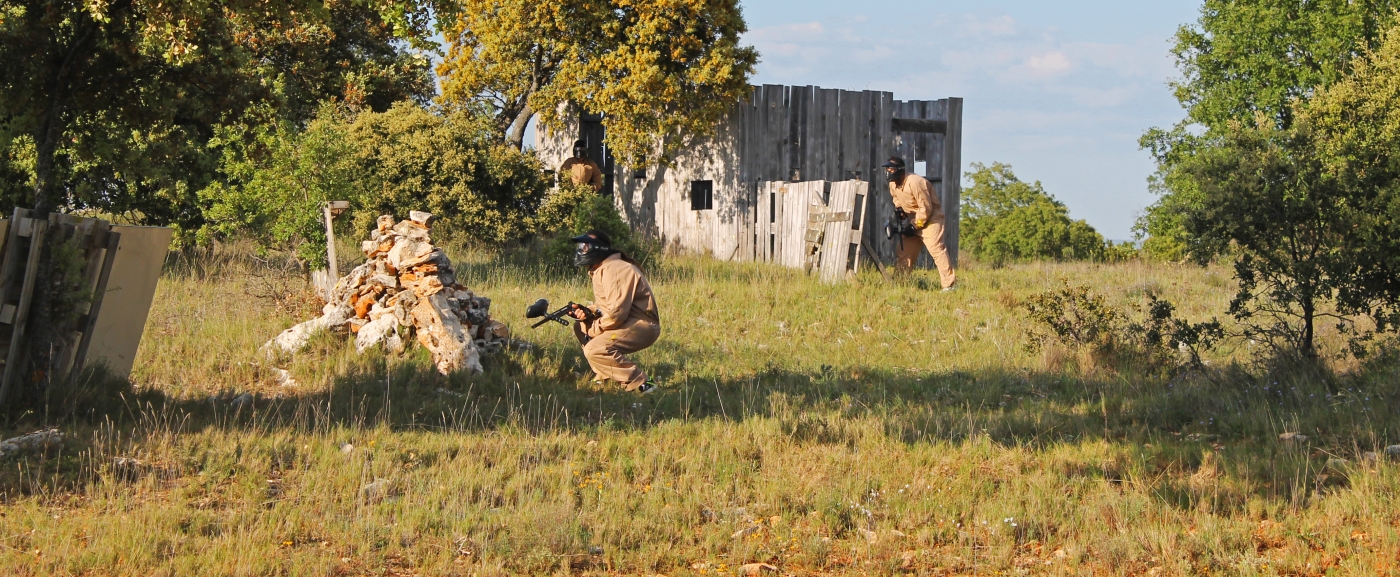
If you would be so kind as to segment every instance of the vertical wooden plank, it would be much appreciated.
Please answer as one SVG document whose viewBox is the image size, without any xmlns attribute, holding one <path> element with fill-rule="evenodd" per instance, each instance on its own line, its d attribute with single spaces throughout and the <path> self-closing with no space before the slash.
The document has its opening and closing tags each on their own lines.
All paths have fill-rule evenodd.
<svg viewBox="0 0 1400 577">
<path fill-rule="evenodd" d="M 80 341 L 74 359 L 74 366 L 78 371 L 83 368 L 93 335 L 116 257 L 120 241 L 121 233 L 112 232 L 107 236 L 101 268 L 94 290 L 92 300 L 82 332 L 83 336 Z M 100 248 L 94 245 L 92 249 L 94 253 Z"/>
<path fill-rule="evenodd" d="M 779 180 L 783 165 L 783 146 L 787 104 L 786 87 L 774 85 L 767 85 L 765 94 L 766 104 L 765 132 L 763 136 L 765 149 L 763 173 L 769 180 Z"/>
<path fill-rule="evenodd" d="M 340 277 L 338 273 L 338 260 L 336 252 L 334 229 L 334 214 L 330 202 L 324 202 L 323 207 L 323 216 L 326 238 L 326 248 L 328 260 L 327 264 L 329 276 L 327 282 L 325 297 L 327 302 L 332 301 L 332 292 Z"/>
<path fill-rule="evenodd" d="M 813 176 L 812 180 L 821 180 L 831 182 L 843 180 L 840 175 L 841 133 L 841 90 L 837 89 L 825 90 L 827 94 L 824 104 L 824 162 L 821 172 Z"/>
<path fill-rule="evenodd" d="M 958 261 L 959 232 L 960 218 L 961 154 L 963 98 L 949 98 L 947 112 L 948 127 L 943 143 L 943 198 L 945 217 L 945 242 L 952 265 L 956 268 Z"/>
<path fill-rule="evenodd" d="M 844 278 L 848 246 L 852 230 L 850 219 L 854 211 L 855 186 L 862 181 L 847 180 L 833 183 L 831 189 L 831 200 L 827 205 L 825 212 L 830 216 L 824 224 L 820 265 L 820 278 L 826 282 L 835 282 Z M 837 215 L 844 215 L 845 219 L 833 220 Z"/>
<path fill-rule="evenodd" d="M 894 209 L 888 190 L 888 182 L 884 168 L 879 168 L 895 151 L 895 136 L 891 129 L 891 120 L 894 114 L 895 102 L 891 92 L 879 92 L 877 101 L 872 104 L 873 125 L 872 132 L 872 174 L 870 180 L 870 206 L 863 226 L 865 242 L 877 259 L 883 262 L 892 262 L 894 251 L 891 243 L 884 238 L 883 225 Z"/>
<path fill-rule="evenodd" d="M 769 246 L 769 263 L 779 263 L 783 240 L 782 234 L 783 228 L 782 218 L 784 202 L 783 198 L 786 193 L 786 183 L 781 181 L 773 181 L 770 185 L 769 197 L 770 209 Z"/>
<path fill-rule="evenodd" d="M 785 149 L 786 171 L 781 180 L 789 180 L 789 173 L 795 169 L 800 171 L 803 165 L 806 137 L 806 127 L 803 123 L 807 103 L 810 98 L 811 87 L 807 86 L 792 87 L 789 93 L 789 100 L 786 112 L 787 139 Z"/>
</svg>

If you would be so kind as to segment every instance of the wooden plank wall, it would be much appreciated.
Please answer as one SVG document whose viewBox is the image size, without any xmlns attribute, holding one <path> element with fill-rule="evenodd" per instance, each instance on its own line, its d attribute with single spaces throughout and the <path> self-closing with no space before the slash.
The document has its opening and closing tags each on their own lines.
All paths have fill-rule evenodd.
<svg viewBox="0 0 1400 577">
<path fill-rule="evenodd" d="M 772 225 L 786 232 L 788 221 L 796 222 L 804 204 L 787 198 L 802 191 L 782 183 L 863 181 L 868 188 L 862 194 L 869 208 L 862 211 L 862 241 L 885 263 L 893 262 L 894 244 L 883 237 L 883 226 L 893 210 L 883 169 L 878 167 L 891 155 L 903 156 L 912 171 L 915 162 L 926 162 L 924 173 L 944 202 L 948 249 L 956 263 L 957 247 L 962 99 L 927 101 L 896 101 L 890 92 L 833 90 L 810 86 L 763 85 L 754 87 L 749 99 L 739 102 L 715 138 L 688 147 L 669 167 L 648 167 L 646 178 L 631 179 L 632 168 L 618 168 L 618 204 L 634 227 L 661 238 L 672 248 L 688 252 L 707 252 L 720 259 L 778 261 L 794 258 L 796 249 Z M 689 197 L 691 180 L 714 181 L 714 211 L 691 211 Z M 895 132 L 890 124 L 894 118 L 945 121 L 946 134 Z M 572 138 L 567 130 L 555 131 L 553 139 Z M 536 146 L 552 150 L 560 146 Z"/>
</svg>

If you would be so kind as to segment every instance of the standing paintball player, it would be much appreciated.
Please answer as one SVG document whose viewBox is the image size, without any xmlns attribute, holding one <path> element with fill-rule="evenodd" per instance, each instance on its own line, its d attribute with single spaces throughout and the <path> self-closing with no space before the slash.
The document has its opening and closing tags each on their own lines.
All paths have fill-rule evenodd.
<svg viewBox="0 0 1400 577">
<path fill-rule="evenodd" d="M 600 192 L 604 184 L 603 174 L 598 164 L 586 156 L 587 149 L 583 140 L 576 140 L 573 147 L 573 156 L 563 162 L 560 168 L 561 173 L 567 173 L 575 185 L 586 184 L 593 188 L 595 192 Z"/>
<path fill-rule="evenodd" d="M 928 181 L 919 175 L 907 173 L 903 158 L 891 157 L 882 167 L 886 168 L 891 196 L 897 209 L 903 211 L 906 221 L 912 221 L 913 232 L 901 240 L 896 256 L 897 270 L 906 273 L 912 269 L 922 249 L 926 247 L 937 266 L 944 292 L 953 290 L 956 282 L 956 274 L 952 267 L 944 242 L 945 215 L 940 202 Z"/>
<path fill-rule="evenodd" d="M 580 305 L 570 313 L 578 322 L 574 326 L 575 335 L 582 346 L 585 357 L 599 380 L 606 379 L 620 383 L 625 390 L 648 393 L 657 386 L 637 365 L 624 356 L 647 348 L 657 341 L 661 332 L 658 308 L 648 281 L 636 263 L 622 252 L 612 249 L 610 238 L 603 232 L 593 231 L 570 240 L 576 244 L 575 265 L 589 268 L 595 300 L 591 306 Z"/>
</svg>

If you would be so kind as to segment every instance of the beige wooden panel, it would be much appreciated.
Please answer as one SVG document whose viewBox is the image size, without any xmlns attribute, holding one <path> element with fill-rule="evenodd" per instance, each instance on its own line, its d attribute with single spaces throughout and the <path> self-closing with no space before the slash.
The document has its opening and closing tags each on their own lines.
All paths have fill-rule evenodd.
<svg viewBox="0 0 1400 577">
<path fill-rule="evenodd" d="M 803 268 L 807 244 L 805 238 L 808 225 L 808 218 L 813 204 L 821 205 L 820 194 L 824 181 L 810 181 L 808 182 L 792 183 L 787 185 L 788 193 L 784 196 L 783 229 L 782 234 L 784 241 L 781 264 L 791 268 Z"/>
<path fill-rule="evenodd" d="M 122 377 L 129 376 L 138 349 L 173 233 L 173 229 L 161 227 L 114 226 L 112 230 L 121 234 L 120 243 L 98 317 L 87 363 L 105 363 L 113 374 Z"/>
<path fill-rule="evenodd" d="M 866 184 L 858 179 L 832 183 L 831 198 L 827 211 L 828 216 L 824 229 L 820 267 L 820 278 L 828 283 L 845 279 L 849 255 L 849 245 L 853 242 L 859 242 L 859 231 L 852 231 L 852 221 L 855 211 L 855 198 L 858 190 L 863 190 Z"/>
</svg>

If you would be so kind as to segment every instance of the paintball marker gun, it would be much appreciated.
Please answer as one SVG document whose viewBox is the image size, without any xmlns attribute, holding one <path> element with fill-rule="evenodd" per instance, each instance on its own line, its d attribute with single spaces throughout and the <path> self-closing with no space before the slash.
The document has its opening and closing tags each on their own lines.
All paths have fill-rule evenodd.
<svg viewBox="0 0 1400 577">
<path fill-rule="evenodd" d="M 908 215 L 902 208 L 895 207 L 894 213 L 888 220 L 885 227 L 885 232 L 888 240 L 894 240 L 897 236 L 901 237 L 901 244 L 903 237 L 912 237 L 917 235 L 917 231 L 914 226 L 909 220 Z"/>
<path fill-rule="evenodd" d="M 552 321 L 567 326 L 567 321 L 563 319 L 568 316 L 571 311 L 576 309 L 585 311 L 586 319 L 591 320 L 598 317 L 590 309 L 572 302 L 552 312 L 548 312 L 549 304 L 546 299 L 539 299 L 527 308 L 526 315 L 527 319 L 543 318 L 530 328 L 537 328 Z"/>
</svg>

